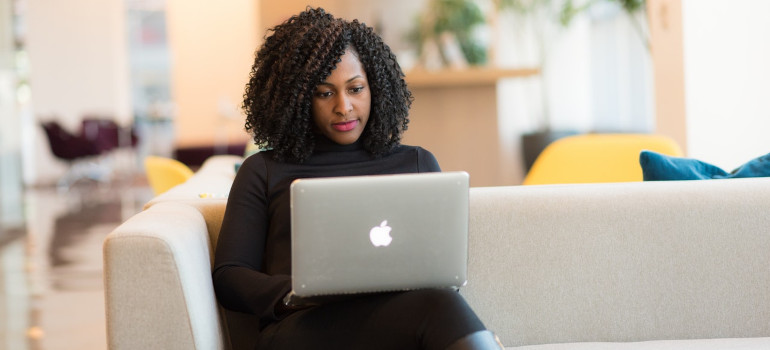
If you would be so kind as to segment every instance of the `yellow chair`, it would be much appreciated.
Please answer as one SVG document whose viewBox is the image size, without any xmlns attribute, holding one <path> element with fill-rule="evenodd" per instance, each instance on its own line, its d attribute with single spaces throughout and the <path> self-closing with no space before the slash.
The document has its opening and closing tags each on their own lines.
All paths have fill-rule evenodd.
<svg viewBox="0 0 770 350">
<path fill-rule="evenodd" d="M 648 150 L 672 156 L 682 156 L 682 151 L 678 144 L 667 136 L 648 134 L 584 134 L 565 137 L 555 141 L 547 146 L 537 158 L 523 181 L 524 185 L 568 183 L 628 182 L 643 181 L 642 170 L 638 160 L 641 150 Z"/>
<path fill-rule="evenodd" d="M 156 156 L 148 156 L 143 160 L 148 181 L 155 195 L 163 193 L 175 186 L 184 182 L 192 176 L 194 172 L 186 165 L 179 161 L 174 159 Z"/>
</svg>

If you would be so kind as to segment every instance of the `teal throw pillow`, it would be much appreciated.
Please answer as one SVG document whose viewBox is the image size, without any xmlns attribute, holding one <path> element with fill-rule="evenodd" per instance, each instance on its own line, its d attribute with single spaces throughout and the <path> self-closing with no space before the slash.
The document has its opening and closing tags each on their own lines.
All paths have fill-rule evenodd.
<svg viewBox="0 0 770 350">
<path fill-rule="evenodd" d="M 770 176 L 770 153 L 760 157 L 753 159 L 729 173 L 718 167 L 708 163 L 699 160 L 688 158 L 674 157 L 651 151 L 645 150 L 640 153 L 639 161 L 642 168 L 644 181 L 677 180 L 691 180 L 714 179 L 755 177 L 765 177 Z"/>
</svg>

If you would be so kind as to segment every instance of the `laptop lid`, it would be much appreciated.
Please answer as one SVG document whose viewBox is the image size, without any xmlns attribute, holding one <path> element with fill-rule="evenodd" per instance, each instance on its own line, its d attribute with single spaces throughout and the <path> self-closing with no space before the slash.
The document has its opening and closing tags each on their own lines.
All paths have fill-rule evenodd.
<svg viewBox="0 0 770 350">
<path fill-rule="evenodd" d="M 464 172 L 446 172 L 305 179 L 295 180 L 291 186 L 292 261 L 293 294 L 300 297 L 445 287 L 458 288 L 466 283 L 468 242 L 469 176 Z"/>
</svg>

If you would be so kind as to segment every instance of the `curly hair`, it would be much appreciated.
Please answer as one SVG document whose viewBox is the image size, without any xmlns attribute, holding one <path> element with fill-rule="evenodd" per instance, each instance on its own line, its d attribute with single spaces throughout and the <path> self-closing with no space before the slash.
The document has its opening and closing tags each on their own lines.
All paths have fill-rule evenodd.
<svg viewBox="0 0 770 350">
<path fill-rule="evenodd" d="M 404 80 L 404 75 L 393 53 L 372 28 L 356 20 L 348 21 L 334 17 L 321 8 L 309 8 L 275 27 L 257 52 L 244 95 L 243 108 L 246 115 L 245 127 L 259 147 L 272 149 L 275 160 L 303 162 L 310 156 L 315 146 L 315 134 L 311 106 L 314 91 L 331 73 L 348 47 L 354 50 L 367 76 L 371 93 L 371 107 L 368 121 L 361 137 L 362 146 L 371 154 L 378 156 L 386 154 L 398 145 L 409 121 L 408 114 L 413 98 Z"/>
</svg>

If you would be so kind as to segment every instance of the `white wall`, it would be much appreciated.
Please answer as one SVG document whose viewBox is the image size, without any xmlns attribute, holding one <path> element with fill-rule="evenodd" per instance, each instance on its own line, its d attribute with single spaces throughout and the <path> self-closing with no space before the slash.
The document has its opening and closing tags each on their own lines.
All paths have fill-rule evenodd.
<svg viewBox="0 0 770 350">
<path fill-rule="evenodd" d="M 27 1 L 26 22 L 27 32 L 26 43 L 29 59 L 33 119 L 24 122 L 25 135 L 34 135 L 34 139 L 25 141 L 25 161 L 32 161 L 33 167 L 25 166 L 25 183 L 37 183 L 54 182 L 66 169 L 64 163 L 54 158 L 39 124 L 40 120 L 57 119 L 67 128 L 73 131 L 78 127 L 83 114 L 95 113 L 113 115 L 120 123 L 131 119 L 123 0 L 93 0 L 37 1 Z"/>
<path fill-rule="evenodd" d="M 770 12 L 770 1 L 756 0 L 683 0 L 683 25 L 687 139 L 688 156 L 714 164 L 729 171 L 751 159 L 770 152 L 770 97 L 770 25 L 766 15 Z"/>
</svg>

